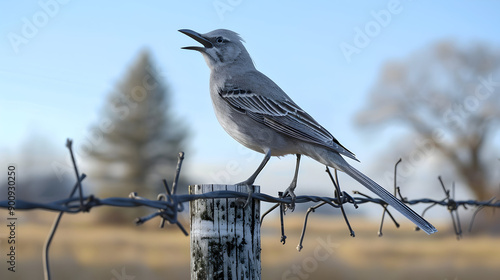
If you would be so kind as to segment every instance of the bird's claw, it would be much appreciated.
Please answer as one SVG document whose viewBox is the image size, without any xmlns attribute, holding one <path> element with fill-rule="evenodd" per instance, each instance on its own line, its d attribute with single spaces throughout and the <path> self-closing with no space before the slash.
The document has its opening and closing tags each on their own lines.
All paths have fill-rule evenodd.
<svg viewBox="0 0 500 280">
<path fill-rule="evenodd" d="M 285 197 L 289 196 L 291 199 L 291 203 L 285 205 L 285 211 L 290 210 L 293 212 L 295 208 L 295 202 L 296 196 L 294 192 L 295 186 L 297 185 L 292 183 L 285 191 L 283 197 Z"/>
<path fill-rule="evenodd" d="M 254 193 L 253 188 L 253 184 L 251 184 L 246 181 L 242 182 L 235 185 L 242 186 L 246 186 L 248 191 L 248 195 L 246 199 L 240 198 L 236 199 L 236 202 L 241 205 L 242 205 L 242 208 L 246 208 L 251 203 L 252 199 L 252 194 Z"/>
</svg>

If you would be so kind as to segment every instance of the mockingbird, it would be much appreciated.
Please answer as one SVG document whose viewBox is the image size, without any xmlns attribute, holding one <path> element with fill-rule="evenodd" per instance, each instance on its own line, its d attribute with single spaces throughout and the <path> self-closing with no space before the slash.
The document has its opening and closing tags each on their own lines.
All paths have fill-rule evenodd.
<svg viewBox="0 0 500 280">
<path fill-rule="evenodd" d="M 375 182 L 347 163 L 341 155 L 357 160 L 354 154 L 346 148 L 306 112 L 299 107 L 284 91 L 269 78 L 256 69 L 249 54 L 242 43 L 242 38 L 236 33 L 230 30 L 220 29 L 203 34 L 187 29 L 178 30 L 204 46 L 189 46 L 182 49 L 194 50 L 201 53 L 211 71 L 210 78 L 210 94 L 216 116 L 219 122 L 228 134 L 243 145 L 255 151 L 265 154 L 263 161 L 251 176 L 240 184 L 252 186 L 256 178 L 269 160 L 271 156 L 282 156 L 290 154 L 297 154 L 297 159 L 294 177 L 286 192 L 293 200 L 295 196 L 293 192 L 297 183 L 298 170 L 300 162 L 300 155 L 305 155 L 325 165 L 346 173 L 377 195 L 413 222 L 426 233 L 431 234 L 437 231 L 431 224 Z"/>
</svg>

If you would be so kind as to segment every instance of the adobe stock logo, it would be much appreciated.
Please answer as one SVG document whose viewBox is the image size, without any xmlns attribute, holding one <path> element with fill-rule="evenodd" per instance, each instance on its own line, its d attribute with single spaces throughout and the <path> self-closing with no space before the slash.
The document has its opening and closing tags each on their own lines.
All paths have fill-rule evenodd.
<svg viewBox="0 0 500 280">
<path fill-rule="evenodd" d="M 221 22 L 225 19 L 224 16 L 227 12 L 231 12 L 243 2 L 243 0 L 222 0 L 224 1 L 218 0 L 213 1 L 213 6 Z"/>
<path fill-rule="evenodd" d="M 387 27 L 391 22 L 394 15 L 400 14 L 403 10 L 400 1 L 396 0 L 391 0 L 387 5 L 386 9 L 384 9 L 377 11 L 371 11 L 372 20 L 368 21 L 364 26 L 364 28 L 357 27 L 353 28 L 355 33 L 353 39 L 352 44 L 345 42 L 340 43 L 339 46 L 344 56 L 348 63 L 350 63 L 354 54 L 360 54 L 362 50 L 369 46 L 374 38 L 380 35 L 383 29 Z"/>
<path fill-rule="evenodd" d="M 7 36 L 12 48 L 16 54 L 20 52 L 20 47 L 29 43 L 29 41 L 37 36 L 40 30 L 46 26 L 52 18 L 56 17 L 59 14 L 61 6 L 66 4 L 71 0 L 53 0 L 41 1 L 37 1 L 40 8 L 30 17 L 21 17 L 22 25 L 19 33 L 13 32 L 9 32 Z"/>
</svg>

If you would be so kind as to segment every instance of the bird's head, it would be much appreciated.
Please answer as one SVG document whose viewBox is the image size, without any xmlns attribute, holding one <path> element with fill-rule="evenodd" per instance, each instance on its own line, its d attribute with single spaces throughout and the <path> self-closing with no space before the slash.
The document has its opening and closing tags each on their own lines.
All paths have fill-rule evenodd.
<svg viewBox="0 0 500 280">
<path fill-rule="evenodd" d="M 184 47 L 181 49 L 195 50 L 202 53 L 210 69 L 215 70 L 223 68 L 229 68 L 236 65 L 240 68 L 253 67 L 253 63 L 248 53 L 243 45 L 243 40 L 238 34 L 232 31 L 224 29 L 218 29 L 204 34 L 200 34 L 194 31 L 187 29 L 181 29 L 180 32 L 192 38 L 202 44 L 204 46 L 192 46 Z"/>
</svg>

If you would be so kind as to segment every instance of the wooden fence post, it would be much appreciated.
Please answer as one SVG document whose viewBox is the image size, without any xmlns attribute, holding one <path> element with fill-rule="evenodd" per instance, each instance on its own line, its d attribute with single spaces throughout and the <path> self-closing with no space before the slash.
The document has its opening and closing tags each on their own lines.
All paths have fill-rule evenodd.
<svg viewBox="0 0 500 280">
<path fill-rule="evenodd" d="M 236 199 L 225 199 L 198 199 L 190 202 L 190 222 L 191 232 L 190 236 L 191 254 L 191 279 L 257 279 L 261 279 L 260 208 L 260 201 L 254 200 L 246 208 L 242 208 L 241 203 L 235 203 Z M 190 185 L 189 190 L 190 194 L 200 194 L 215 191 L 229 190 L 247 193 L 247 186 L 223 185 L 210 185 Z M 254 186 L 254 192 L 260 192 L 260 186 Z"/>
</svg>

